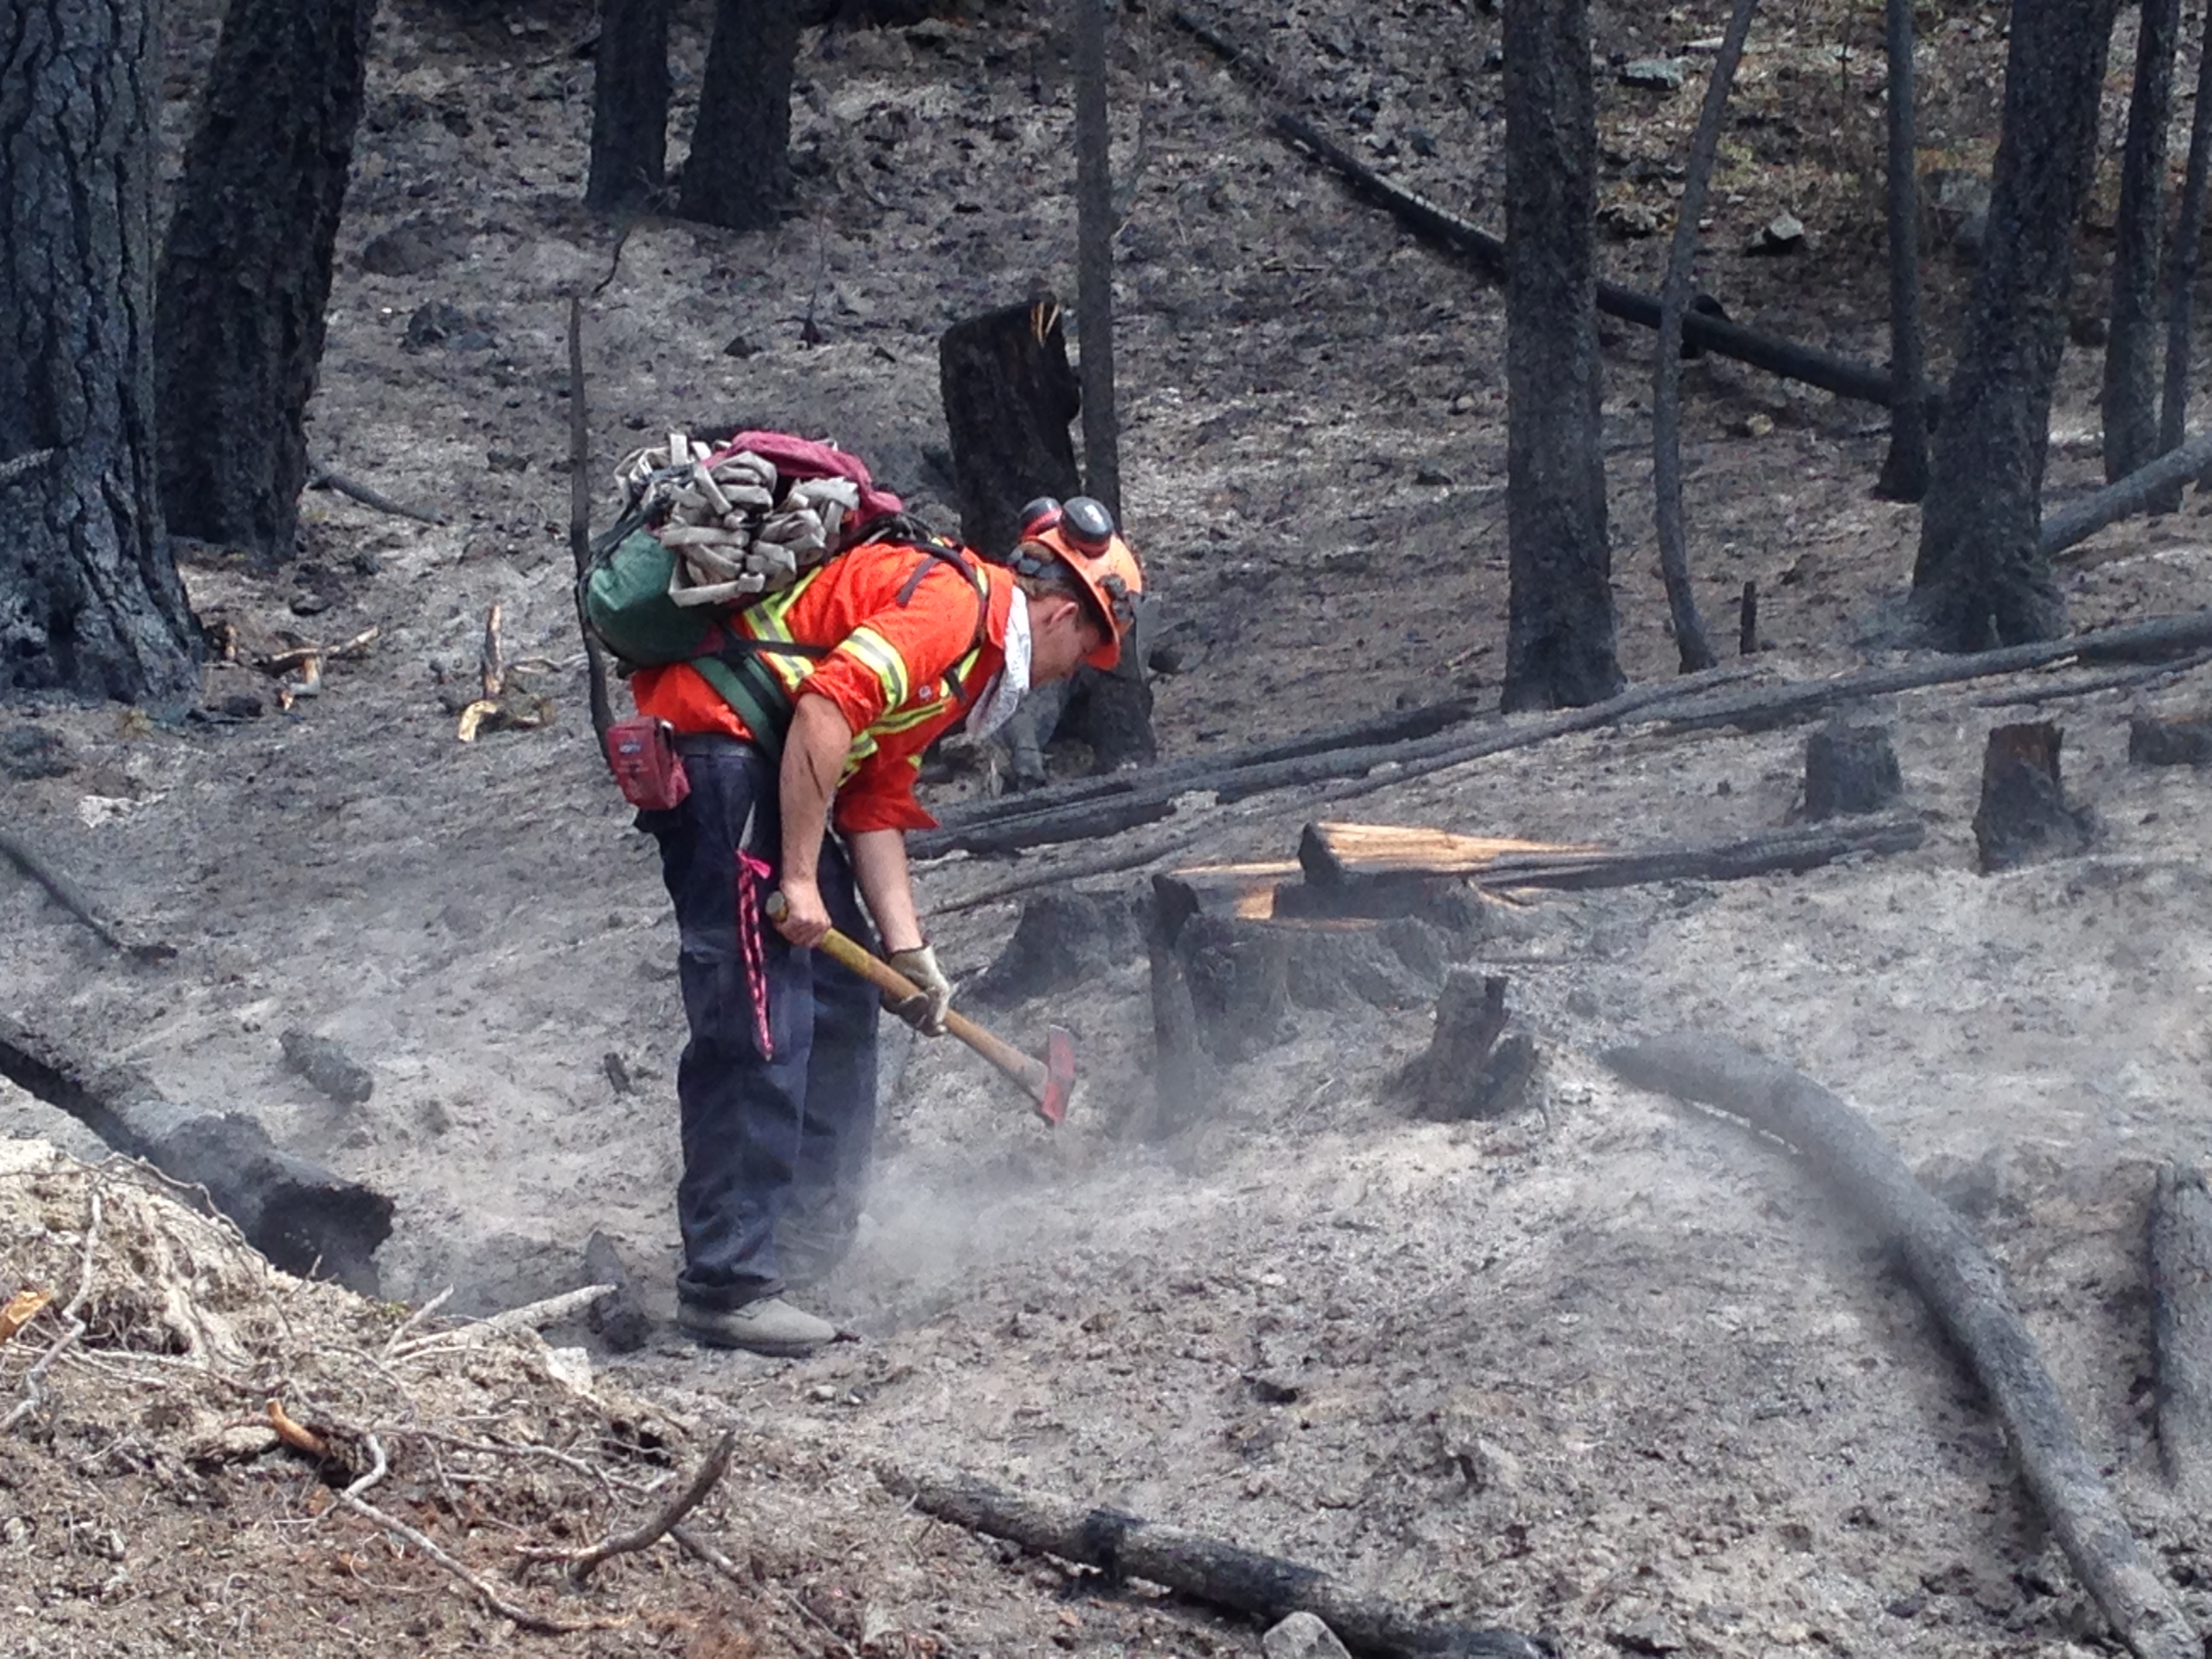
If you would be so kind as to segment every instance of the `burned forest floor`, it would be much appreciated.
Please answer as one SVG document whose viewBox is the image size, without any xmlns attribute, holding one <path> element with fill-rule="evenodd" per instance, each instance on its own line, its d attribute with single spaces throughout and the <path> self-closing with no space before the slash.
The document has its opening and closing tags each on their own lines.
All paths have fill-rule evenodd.
<svg viewBox="0 0 2212 1659">
<path fill-rule="evenodd" d="M 665 218 L 613 230 L 580 208 L 589 8 L 391 0 L 380 23 L 310 443 L 318 460 L 447 521 L 424 526 L 311 493 L 300 558 L 259 571 L 220 548 L 190 550 L 186 585 L 210 632 L 236 648 L 187 720 L 46 701 L 0 718 L 6 825 L 66 870 L 128 937 L 173 958 L 118 955 L 29 884 L 0 884 L 3 1012 L 100 1063 L 142 1067 L 168 1099 L 256 1116 L 280 1146 L 395 1199 L 376 1299 L 276 1274 L 49 1104 L 0 1087 L 0 1298 L 35 1282 L 56 1309 L 0 1347 L 0 1417 L 87 1271 L 93 1315 L 39 1410 L 0 1442 L 0 1627 L 10 1652 L 67 1654 L 672 1650 L 696 1655 L 1255 1653 L 1258 1629 L 914 1512 L 874 1478 L 878 1462 L 947 1465 L 1292 1556 L 1426 1618 L 1549 1632 L 1565 1654 L 2083 1656 L 2105 1650 L 2100 1624 L 2013 1473 L 2000 1430 L 1914 1294 L 1844 1208 L 1785 1149 L 1614 1079 L 1596 1056 L 1631 1034 L 1684 1026 L 1733 1038 L 1802 1067 L 1860 1106 L 2001 1261 L 2062 1391 L 2153 1562 L 2212 1628 L 2212 1541 L 2166 1492 L 2151 1432 L 2142 1233 L 2154 1170 L 2212 1146 L 2212 873 L 2203 849 L 2212 781 L 2130 764 L 2130 716 L 2212 697 L 2203 673 L 2039 703 L 2070 671 L 1913 691 L 1850 711 L 1893 732 L 1905 808 L 1925 830 L 1915 850 L 1741 881 L 1527 896 L 1479 908 L 1459 958 L 1505 977 L 1540 1060 L 1525 1106 L 1459 1124 L 1414 1120 L 1392 1079 L 1429 1037 L 1435 975 L 1301 1012 L 1280 1042 L 1225 1070 L 1209 1110 L 1160 1139 L 1116 1132 L 1145 1115 L 1153 1042 L 1147 964 L 1133 946 L 1087 981 L 987 1012 L 1020 1042 L 1057 1022 L 1075 1034 L 1085 1092 L 1048 1131 L 973 1054 L 896 1047 L 859 1249 L 810 1298 L 856 1337 L 803 1363 L 692 1347 L 668 1323 L 676 1265 L 676 938 L 651 848 L 592 752 L 567 549 L 568 298 L 583 291 L 595 513 L 616 459 L 671 427 L 783 425 L 829 434 L 949 524 L 934 341 L 949 324 L 1046 286 L 1073 301 L 1072 97 L 1060 40 L 1040 12 L 995 7 L 908 28 L 808 37 L 793 102 L 800 208 L 782 228 L 740 237 Z M 1265 106 L 1163 9 L 1116 20 L 1117 301 L 1128 527 L 1162 595 L 1158 735 L 1170 757 L 1459 696 L 1495 707 L 1506 605 L 1502 301 L 1480 278 L 1353 201 L 1265 131 Z M 1686 366 L 1691 559 L 1710 622 L 1733 634 L 1735 594 L 1758 584 L 1761 678 L 1813 678 L 1898 657 L 1889 631 L 1918 515 L 1875 498 L 1881 413 L 1708 358 Z M 1747 323 L 1869 362 L 1886 356 L 1878 204 L 1881 60 L 1861 15 L 1800 5 L 1754 27 L 1699 280 Z M 1807 726 L 1686 732 L 1646 723 L 1553 741 L 1378 790 L 1332 815 L 1561 842 L 1630 846 L 1747 836 L 1797 808 Z M 1362 13 L 1234 2 L 1215 14 L 1281 72 L 1281 88 L 1392 177 L 1500 228 L 1497 18 L 1406 0 Z M 1720 11 L 1600 10 L 1609 272 L 1651 286 Z M 1638 683 L 1674 671 L 1650 525 L 1647 336 L 1607 325 L 1615 581 L 1624 669 Z M 2052 718 L 2095 827 L 2086 851 L 1993 876 L 1977 872 L 1971 822 L 1990 726 Z M 2195 608 L 2212 596 L 2212 522 L 2193 496 L 2177 514 L 2106 531 L 2067 557 L 2063 582 L 2078 626 Z M 573 1544 L 646 1509 L 726 1420 L 740 1428 L 738 1459 L 698 1524 L 738 1570 L 732 1580 L 668 1547 L 612 1564 L 576 1595 L 519 1571 L 524 1547 Z M 2003 40 L 1972 9 L 1929 14 L 1923 164 L 1985 167 Z M 1291 857 L 1314 804 L 1296 790 L 1217 805 L 1202 789 L 1117 845 L 1176 862 Z M 918 884 L 955 972 L 994 960 L 1018 902 L 968 903 L 1010 878 L 1073 869 L 1100 848 L 927 865 Z M 580 1322 L 547 1334 L 440 1335 L 581 1283 L 594 1231 L 612 1240 L 657 1322 L 617 1354 Z M 587 1630 L 521 1632 L 331 1493 L 390 1457 L 367 1499 L 428 1534 L 519 1601 Z M 2100 483 L 2094 349 L 2076 343 L 2055 410 L 2048 500 Z M 456 740 L 485 622 L 500 607 L 511 680 L 545 721 Z M 282 1038 L 299 1030 L 339 1043 L 374 1080 L 342 1104 L 286 1067 Z M 216 8 L 173 8 L 172 149 L 212 47 Z M 1929 258 L 1932 345 L 1948 361 L 1972 267 L 1938 235 Z M 295 695 L 258 659 L 376 633 Z M 678 144 L 696 96 L 707 7 L 678 7 Z M 2101 307 L 2110 214 L 2085 233 L 2078 334 Z M 335 1438 L 320 1465 L 277 1442 L 267 1400 Z M 985 787 L 986 757 L 950 751 L 935 799 Z M 1627 87 L 1613 67 L 1680 60 L 1672 95 Z M 1780 212 L 1806 242 L 1782 257 L 1742 251 Z"/>
</svg>

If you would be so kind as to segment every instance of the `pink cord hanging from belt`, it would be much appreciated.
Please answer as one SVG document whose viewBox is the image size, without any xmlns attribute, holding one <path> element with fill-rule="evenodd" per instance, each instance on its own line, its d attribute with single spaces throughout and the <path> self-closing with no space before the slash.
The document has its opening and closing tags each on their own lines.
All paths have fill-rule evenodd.
<svg viewBox="0 0 2212 1659">
<path fill-rule="evenodd" d="M 757 1045 L 763 1060 L 773 1061 L 775 1057 L 769 1018 L 769 993 L 762 921 L 765 888 L 773 882 L 773 870 L 766 861 L 740 849 L 738 853 L 736 910 L 741 955 L 755 1023 Z"/>
</svg>

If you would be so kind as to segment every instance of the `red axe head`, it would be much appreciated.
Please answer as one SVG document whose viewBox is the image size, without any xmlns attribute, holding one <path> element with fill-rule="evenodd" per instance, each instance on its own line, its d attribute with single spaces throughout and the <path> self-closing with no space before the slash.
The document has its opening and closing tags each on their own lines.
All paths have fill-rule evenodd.
<svg viewBox="0 0 2212 1659">
<path fill-rule="evenodd" d="M 1048 1029 L 1043 1062 L 1044 1074 L 1035 1107 L 1037 1115 L 1049 1125 L 1057 1127 L 1065 1118 L 1076 1081 L 1075 1048 L 1071 1032 L 1054 1025 Z"/>
</svg>

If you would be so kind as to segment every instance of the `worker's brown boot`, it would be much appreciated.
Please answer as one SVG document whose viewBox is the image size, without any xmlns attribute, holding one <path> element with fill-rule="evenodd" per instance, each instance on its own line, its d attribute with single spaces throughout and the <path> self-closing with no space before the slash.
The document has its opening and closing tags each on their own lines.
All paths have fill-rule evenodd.
<svg viewBox="0 0 2212 1659">
<path fill-rule="evenodd" d="M 679 1328 L 700 1343 L 709 1346 L 741 1349 L 770 1357 L 802 1358 L 836 1338 L 836 1327 L 777 1297 L 763 1297 L 732 1310 L 716 1310 L 690 1302 L 679 1303 L 677 1322 Z"/>
</svg>

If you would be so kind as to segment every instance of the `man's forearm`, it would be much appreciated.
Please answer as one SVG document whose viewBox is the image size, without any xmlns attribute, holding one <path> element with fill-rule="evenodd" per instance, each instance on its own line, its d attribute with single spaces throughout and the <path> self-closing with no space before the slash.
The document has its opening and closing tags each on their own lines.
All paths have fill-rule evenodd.
<svg viewBox="0 0 2212 1659">
<path fill-rule="evenodd" d="M 827 832 L 830 807 L 853 737 L 837 705 L 821 696 L 802 696 L 799 700 L 785 743 L 780 773 L 782 874 L 787 880 L 811 883 L 817 879 L 819 849 Z"/>
<path fill-rule="evenodd" d="M 847 839 L 858 886 L 882 937 L 885 953 L 893 954 L 919 947 L 925 940 L 912 890 L 903 830 L 883 830 L 849 834 Z"/>
</svg>

